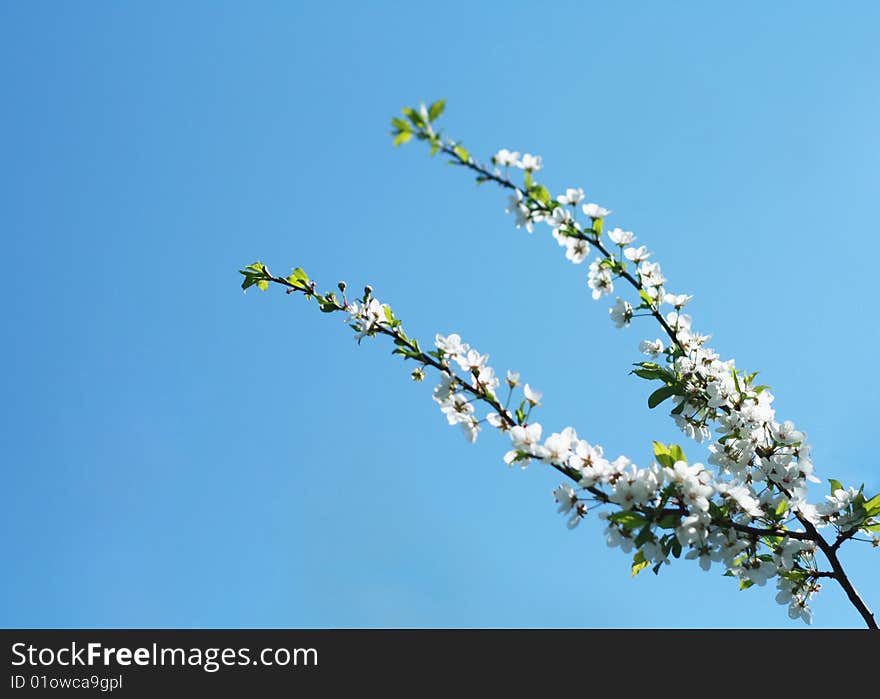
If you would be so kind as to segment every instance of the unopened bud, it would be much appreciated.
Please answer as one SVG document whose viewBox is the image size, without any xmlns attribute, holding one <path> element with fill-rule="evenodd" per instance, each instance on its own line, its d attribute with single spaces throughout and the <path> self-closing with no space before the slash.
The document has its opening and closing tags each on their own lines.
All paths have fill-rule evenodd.
<svg viewBox="0 0 880 699">
<path fill-rule="evenodd" d="M 339 291 L 344 293 L 346 288 L 346 284 L 344 281 L 340 281 L 337 286 L 338 286 Z"/>
<path fill-rule="evenodd" d="M 368 285 L 366 285 L 364 289 L 364 291 L 366 296 L 370 296 L 372 294 L 373 290 L 372 286 Z"/>
</svg>

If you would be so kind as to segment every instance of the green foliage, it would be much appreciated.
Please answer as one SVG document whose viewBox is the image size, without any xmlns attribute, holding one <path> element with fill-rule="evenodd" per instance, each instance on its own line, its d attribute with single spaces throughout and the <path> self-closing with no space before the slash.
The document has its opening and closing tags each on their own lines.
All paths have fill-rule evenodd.
<svg viewBox="0 0 880 699">
<path fill-rule="evenodd" d="M 608 520 L 620 525 L 627 530 L 632 530 L 643 527 L 648 522 L 645 516 L 637 512 L 626 510 L 613 513 L 609 516 Z"/>
<path fill-rule="evenodd" d="M 428 110 L 428 115 L 429 121 L 433 122 L 435 120 L 442 114 L 445 108 L 446 100 L 442 99 L 431 104 Z"/>
<path fill-rule="evenodd" d="M 269 281 L 269 273 L 267 267 L 258 261 L 250 265 L 239 271 L 240 274 L 244 275 L 244 280 L 242 281 L 241 288 L 246 291 L 250 287 L 256 285 L 262 291 L 268 290 Z"/>
<path fill-rule="evenodd" d="M 644 569 L 650 565 L 650 562 L 645 559 L 643 552 L 639 549 L 634 556 L 630 574 L 634 577 Z"/>
<path fill-rule="evenodd" d="M 669 398 L 676 394 L 676 390 L 674 386 L 666 385 L 654 391 L 648 398 L 648 406 L 651 410 L 656 407 Z"/>
<path fill-rule="evenodd" d="M 687 463 L 686 457 L 681 447 L 675 444 L 665 445 L 661 442 L 653 441 L 653 447 L 655 458 L 660 465 L 668 468 L 672 468 L 676 462 L 681 461 Z"/>
</svg>

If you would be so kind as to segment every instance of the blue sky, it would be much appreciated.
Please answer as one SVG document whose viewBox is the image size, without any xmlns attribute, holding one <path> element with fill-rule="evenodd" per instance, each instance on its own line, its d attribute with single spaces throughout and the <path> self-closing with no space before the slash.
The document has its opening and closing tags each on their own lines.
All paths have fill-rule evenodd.
<svg viewBox="0 0 880 699">
<path fill-rule="evenodd" d="M 790 625 L 769 588 L 739 592 L 730 580 L 685 562 L 631 580 L 627 556 L 606 548 L 597 519 L 568 532 L 552 501 L 553 473 L 504 467 L 505 440 L 489 434 L 469 446 L 384 343 L 356 344 L 340 320 L 285 294 L 240 293 L 237 269 L 259 257 L 277 272 L 301 265 L 324 286 L 371 283 L 420 339 L 454 331 L 544 392 L 540 419 L 550 428 L 572 424 L 588 439 L 647 464 L 652 439 L 682 442 L 692 461 L 706 458 L 701 446 L 686 443 L 662 411 L 646 410 L 647 385 L 627 375 L 647 326 L 617 332 L 585 286 L 586 268 L 568 265 L 549 236 L 518 232 L 503 212 L 504 196 L 412 146 L 394 150 L 387 135 L 389 117 L 404 105 L 446 97 L 445 128 L 483 158 L 502 146 L 542 154 L 551 192 L 580 185 L 655 251 L 675 291 L 695 294 L 692 313 L 715 347 L 774 386 L 778 413 L 809 432 L 819 475 L 880 489 L 875 453 L 876 351 L 880 338 L 874 310 L 880 54 L 876 3 L 743 3 L 723 8 L 702 3 L 444 3 L 442 8 L 401 3 L 0 3 L 0 74 L 4 88 L 0 221 L 6 270 L 2 356 L 4 367 L 0 626 L 417 627 L 757 627 Z M 879 553 L 862 546 L 845 558 L 864 597 L 880 608 Z M 859 625 L 841 592 L 828 585 L 815 604 L 815 626 Z"/>
</svg>

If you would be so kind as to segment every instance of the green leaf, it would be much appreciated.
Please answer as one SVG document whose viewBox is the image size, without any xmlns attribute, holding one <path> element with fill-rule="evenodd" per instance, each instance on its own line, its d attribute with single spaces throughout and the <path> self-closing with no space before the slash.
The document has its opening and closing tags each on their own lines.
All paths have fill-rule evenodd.
<svg viewBox="0 0 880 699">
<path fill-rule="evenodd" d="M 787 512 L 788 508 L 788 504 L 789 504 L 787 499 L 783 498 L 779 503 L 776 508 L 775 512 L 776 516 L 781 516 Z"/>
<path fill-rule="evenodd" d="M 461 160 L 468 163 L 470 157 L 468 151 L 464 147 L 460 145 L 456 145 L 453 149 L 456 156 Z"/>
<path fill-rule="evenodd" d="M 544 185 L 534 185 L 529 192 L 532 197 L 546 205 L 550 203 L 551 197 L 550 193 Z"/>
<path fill-rule="evenodd" d="M 660 528 L 668 530 L 673 529 L 679 526 L 681 519 L 679 515 L 671 514 L 666 514 L 659 520 L 658 525 Z"/>
<path fill-rule="evenodd" d="M 392 125 L 399 131 L 411 131 L 411 127 L 409 123 L 403 119 L 396 117 L 392 117 L 391 121 Z"/>
<path fill-rule="evenodd" d="M 675 388 L 667 385 L 656 390 L 648 397 L 648 405 L 649 409 L 653 409 L 669 398 L 675 395 Z"/>
<path fill-rule="evenodd" d="M 741 590 L 745 590 L 753 586 L 754 584 L 751 580 L 743 579 L 740 580 L 739 589 Z"/>
<path fill-rule="evenodd" d="M 433 121 L 439 117 L 443 112 L 445 108 L 446 100 L 442 99 L 431 104 L 428 110 L 428 117 L 430 121 Z"/>
<path fill-rule="evenodd" d="M 649 308 L 653 306 L 654 300 L 644 289 L 639 289 L 639 295 L 645 305 Z"/>
<path fill-rule="evenodd" d="M 873 524 L 860 527 L 867 531 L 872 532 L 876 532 L 874 533 L 880 532 L 880 523 L 875 523 L 877 524 Z"/>
<path fill-rule="evenodd" d="M 863 506 L 865 510 L 868 517 L 871 517 L 876 515 L 880 515 L 880 494 L 873 497 L 865 502 Z"/>
<path fill-rule="evenodd" d="M 682 449 L 679 445 L 675 444 L 673 445 L 669 445 L 669 453 L 676 462 L 681 461 L 687 462 L 686 457 Z"/>
<path fill-rule="evenodd" d="M 671 455 L 667 446 L 660 442 L 654 441 L 653 446 L 654 454 L 657 461 L 661 466 L 672 468 L 675 462 Z"/>
<path fill-rule="evenodd" d="M 407 107 L 402 109 L 402 111 L 412 124 L 418 128 L 424 128 L 426 125 L 424 120 L 422 116 L 418 110 L 411 108 Z"/>
<path fill-rule="evenodd" d="M 309 278 L 302 268 L 296 267 L 287 278 L 287 281 L 293 284 L 304 287 L 308 287 L 310 282 Z"/>
<path fill-rule="evenodd" d="M 411 131 L 402 131 L 397 134 L 393 141 L 393 146 L 397 147 L 408 142 L 412 137 L 413 135 Z"/>
<path fill-rule="evenodd" d="M 632 565 L 631 570 L 632 577 L 635 577 L 640 572 L 651 564 L 646 560 L 642 551 L 638 551 L 634 556 Z"/>
<path fill-rule="evenodd" d="M 267 290 L 269 286 L 269 282 L 265 279 L 261 279 L 256 282 L 256 283 L 258 287 L 261 291 L 265 291 Z"/>
<path fill-rule="evenodd" d="M 830 489 L 832 496 L 836 490 L 840 490 L 844 489 L 842 483 L 835 479 L 828 479 L 830 485 Z"/>
<path fill-rule="evenodd" d="M 651 531 L 651 527 L 649 523 L 642 528 L 637 536 L 634 541 L 634 544 L 639 547 L 645 544 L 654 540 L 653 534 Z"/>
<path fill-rule="evenodd" d="M 619 511 L 609 515 L 609 520 L 629 530 L 644 526 L 647 522 L 646 518 L 642 515 L 636 512 L 630 511 Z"/>
</svg>

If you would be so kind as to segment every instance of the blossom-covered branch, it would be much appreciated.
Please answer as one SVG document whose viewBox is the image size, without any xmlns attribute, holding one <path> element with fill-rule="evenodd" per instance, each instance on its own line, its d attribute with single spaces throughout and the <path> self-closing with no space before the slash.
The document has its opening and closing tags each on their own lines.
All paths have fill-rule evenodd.
<svg viewBox="0 0 880 699">
<path fill-rule="evenodd" d="M 818 589 L 817 578 L 833 574 L 817 571 L 810 537 L 804 532 L 791 531 L 780 519 L 768 522 L 767 529 L 735 521 L 738 511 L 735 503 L 711 502 L 720 492 L 712 485 L 710 472 L 701 464 L 688 465 L 680 447 L 655 443 L 656 463 L 641 470 L 623 456 L 609 462 L 601 448 L 582 440 L 571 426 L 542 440 L 542 426 L 530 416 L 543 397 L 526 383 L 516 408 L 509 407 L 521 380 L 517 373 L 508 372 L 502 381 L 483 354 L 465 344 L 458 335 L 436 336 L 433 350 L 424 352 L 417 339 L 409 337 L 389 306 L 378 301 L 367 286 L 361 299 L 347 300 L 344 283 L 338 286 L 341 297 L 334 291 L 322 295 L 302 269 L 295 269 L 289 277 L 276 277 L 259 261 L 243 270 L 245 288 L 255 285 L 264 290 L 271 282 L 316 300 L 321 311 L 344 313 L 358 340 L 379 335 L 392 339 L 395 353 L 420 365 L 411 373 L 414 380 L 423 381 L 426 370 L 436 370 L 441 377 L 433 396 L 450 425 L 460 425 L 469 441 L 474 441 L 484 424 L 508 435 L 512 443 L 504 461 L 525 466 L 535 459 L 551 466 L 575 484 L 561 484 L 553 493 L 571 528 L 577 525 L 588 512 L 589 502 L 605 508 L 600 514 L 606 521 L 606 537 L 609 544 L 634 553 L 633 575 L 649 565 L 658 569 L 686 551 L 685 558 L 697 559 L 708 570 L 713 560 L 723 561 L 728 570 L 744 565 L 751 569 L 751 582 L 762 583 L 782 566 L 788 579 L 797 581 L 797 593 L 791 601 L 801 613 L 807 613 L 806 598 Z M 719 556 L 697 543 L 693 536 L 698 522 L 705 522 L 710 537 L 719 542 Z M 508 395 L 503 404 L 497 395 L 503 391 Z"/>
<path fill-rule="evenodd" d="M 587 284 L 595 300 L 614 293 L 616 282 L 631 291 L 631 298 L 618 298 L 608 312 L 615 326 L 622 329 L 643 316 L 655 321 L 663 338 L 645 338 L 638 347 L 647 358 L 634 364 L 632 375 L 659 384 L 648 396 L 649 409 L 672 399 L 671 417 L 685 434 L 699 443 L 709 442 L 707 463 L 689 463 L 679 445 L 654 443 L 654 462 L 641 469 L 624 456 L 609 461 L 601 447 L 582 440 L 571 426 L 542 438 L 543 426 L 531 417 L 543 397 L 527 384 L 521 388 L 518 374 L 497 375 L 485 356 L 454 335 L 436 335 L 433 349 L 424 352 L 416 339 L 408 337 L 389 306 L 378 301 L 367 286 L 361 298 L 349 301 L 341 282 L 337 291 L 321 294 L 303 270 L 296 268 L 289 277 L 276 277 L 259 261 L 245 268 L 243 287 L 278 285 L 316 300 L 322 312 L 343 312 L 359 338 L 387 335 L 395 345 L 394 353 L 419 364 L 411 377 L 421 382 L 429 369 L 441 377 L 433 396 L 450 425 L 458 425 L 471 443 L 486 425 L 507 435 L 511 443 L 504 462 L 525 466 L 537 460 L 552 467 L 568 478 L 553 494 L 570 527 L 576 526 L 594 506 L 605 521 L 606 542 L 633 554 L 632 574 L 651 566 L 655 574 L 677 557 L 696 560 L 704 571 L 718 564 L 745 589 L 776 579 L 777 601 L 788 606 L 789 617 L 811 621 L 810 601 L 824 577 L 836 580 L 869 628 L 878 628 L 874 617 L 853 586 L 838 557 L 839 547 L 865 533 L 876 547 L 880 542 L 880 495 L 868 498 L 863 488 L 847 488 L 831 478 L 831 494 L 818 504 L 807 501 L 807 482 L 816 482 L 807 436 L 790 422 L 777 420 L 769 388 L 708 347 L 709 336 L 698 333 L 685 309 L 692 296 L 670 293 L 660 265 L 630 231 L 604 226 L 612 211 L 588 201 L 582 188 L 567 188 L 555 198 L 535 179 L 543 164 L 540 156 L 501 149 L 485 164 L 475 160 L 460 142 L 445 137 L 435 124 L 444 109 L 443 101 L 408 109 L 392 121 L 395 146 L 417 138 L 475 176 L 478 183 L 491 182 L 510 192 L 506 210 L 515 215 L 515 225 L 532 233 L 537 224 L 545 224 L 569 261 L 579 266 L 595 254 L 588 265 Z M 816 551 L 826 557 L 832 570 L 819 570 Z M 819 532 L 832 527 L 836 537 L 830 542 Z M 521 173 L 522 183 L 514 183 L 513 173 Z"/>
</svg>

